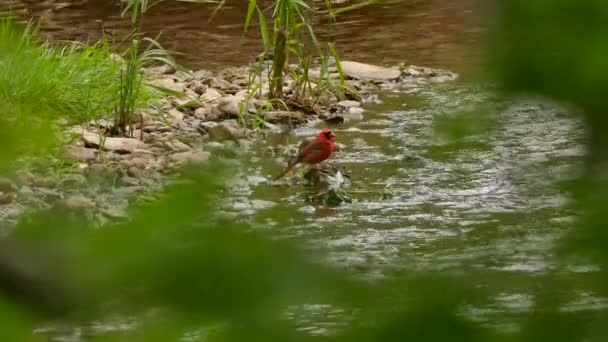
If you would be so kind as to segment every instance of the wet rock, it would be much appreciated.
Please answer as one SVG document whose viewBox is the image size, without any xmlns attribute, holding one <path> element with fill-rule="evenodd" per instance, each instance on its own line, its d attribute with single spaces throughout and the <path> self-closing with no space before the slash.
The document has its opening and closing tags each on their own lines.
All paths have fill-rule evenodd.
<svg viewBox="0 0 608 342">
<path fill-rule="evenodd" d="M 251 200 L 251 208 L 255 210 L 259 210 L 271 208 L 277 205 L 277 203 L 271 201 L 261 200 Z"/>
<path fill-rule="evenodd" d="M 174 162 L 181 164 L 194 164 L 203 163 L 207 162 L 210 156 L 210 152 L 198 151 L 190 151 L 186 152 L 182 152 L 173 154 L 168 158 Z"/>
<path fill-rule="evenodd" d="M 350 61 L 342 61 L 341 64 L 342 69 L 345 75 L 352 78 L 364 80 L 384 82 L 393 81 L 399 79 L 401 75 L 401 71 L 394 69 L 386 68 L 378 66 L 356 62 Z"/>
<path fill-rule="evenodd" d="M 402 70 L 402 74 L 404 78 L 408 79 L 417 78 L 429 79 L 437 81 L 447 81 L 456 79 L 458 76 L 457 74 L 444 70 L 410 65 Z"/>
<path fill-rule="evenodd" d="M 62 155 L 64 159 L 82 162 L 88 162 L 93 161 L 97 159 L 97 154 L 95 149 L 86 148 L 79 146 L 69 145 L 64 147 Z"/>
<path fill-rule="evenodd" d="M 180 111 L 176 109 L 170 109 L 168 113 L 169 118 L 176 119 L 174 120 L 182 121 L 184 118 L 184 114 Z"/>
<path fill-rule="evenodd" d="M 358 107 L 352 107 L 348 108 L 348 118 L 352 120 L 362 120 L 363 118 L 363 113 L 366 111 L 362 108 Z"/>
<path fill-rule="evenodd" d="M 17 191 L 18 187 L 14 184 L 14 182 L 9 179 L 4 177 L 0 177 L 0 191 L 5 193 L 9 193 Z"/>
<path fill-rule="evenodd" d="M 336 125 L 341 124 L 345 122 L 345 118 L 343 116 L 339 115 L 336 115 L 323 119 L 326 123 L 332 125 Z"/>
<path fill-rule="evenodd" d="M 344 192 L 333 188 L 326 191 L 319 192 L 311 195 L 307 196 L 307 200 L 314 203 L 318 203 L 323 204 L 329 206 L 336 206 L 340 205 L 344 203 L 351 203 L 352 199 Z"/>
<path fill-rule="evenodd" d="M 63 205 L 68 208 L 73 209 L 91 209 L 96 207 L 96 203 L 93 200 L 82 195 L 68 195 L 63 201 Z"/>
<path fill-rule="evenodd" d="M 137 149 L 145 149 L 146 145 L 139 140 L 131 138 L 124 138 L 106 137 L 104 144 L 103 149 L 107 151 L 113 151 L 119 153 L 131 153 Z M 100 143 L 100 136 L 95 133 L 84 133 L 82 137 L 83 141 L 85 142 L 85 146 L 96 148 L 98 148 Z"/>
<path fill-rule="evenodd" d="M 361 103 L 357 101 L 349 100 L 345 100 L 337 103 L 337 106 L 343 108 L 348 109 L 352 107 L 361 107 Z"/>
<path fill-rule="evenodd" d="M 298 208 L 298 211 L 307 214 L 313 214 L 316 212 L 316 208 L 313 206 L 309 205 Z"/>
<path fill-rule="evenodd" d="M 304 175 L 304 179 L 306 179 L 309 185 L 314 187 L 335 188 L 339 188 L 344 187 L 349 185 L 349 176 L 342 169 L 328 165 L 324 165 L 317 168 L 312 168 Z"/>
</svg>

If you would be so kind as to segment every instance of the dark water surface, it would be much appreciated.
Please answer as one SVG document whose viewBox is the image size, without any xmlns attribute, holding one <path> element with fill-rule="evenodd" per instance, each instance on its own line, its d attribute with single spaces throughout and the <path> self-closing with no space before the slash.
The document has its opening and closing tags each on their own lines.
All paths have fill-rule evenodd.
<svg viewBox="0 0 608 342">
<path fill-rule="evenodd" d="M 480 13 L 475 4 L 478 0 L 392 0 L 340 15 L 334 30 L 337 46 L 344 59 L 381 64 L 394 64 L 404 61 L 408 63 L 458 70 L 475 61 L 477 55 L 474 43 L 478 36 L 479 29 L 475 24 Z M 247 0 L 230 0 L 209 23 L 214 6 L 168 1 L 151 9 L 145 16 L 144 29 L 146 34 L 153 37 L 162 32 L 161 42 L 168 48 L 183 54 L 179 58 L 181 62 L 192 68 L 216 69 L 220 67 L 241 65 L 250 62 L 262 49 L 256 26 L 244 38 L 242 29 L 247 7 Z M 48 38 L 54 40 L 66 39 L 88 41 L 100 39 L 102 31 L 109 37 L 119 40 L 131 31 L 130 20 L 121 18 L 119 1 L 107 0 L 48 0 L 42 1 L 20 0 L 0 0 L 0 6 L 11 9 L 25 19 L 35 17 L 42 19 L 42 32 Z M 321 34 L 328 32 L 324 10 L 323 1 L 317 1 L 315 6 L 317 10 L 317 28 Z"/>
</svg>

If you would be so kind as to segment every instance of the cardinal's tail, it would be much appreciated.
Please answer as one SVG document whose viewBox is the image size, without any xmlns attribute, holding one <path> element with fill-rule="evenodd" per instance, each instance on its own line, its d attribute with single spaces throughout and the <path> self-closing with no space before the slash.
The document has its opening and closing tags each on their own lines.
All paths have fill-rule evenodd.
<svg viewBox="0 0 608 342">
<path fill-rule="evenodd" d="M 298 163 L 297 159 L 296 161 L 290 163 L 286 169 L 280 174 L 275 178 L 274 179 L 273 181 L 276 181 L 283 177 L 286 174 Z"/>
</svg>

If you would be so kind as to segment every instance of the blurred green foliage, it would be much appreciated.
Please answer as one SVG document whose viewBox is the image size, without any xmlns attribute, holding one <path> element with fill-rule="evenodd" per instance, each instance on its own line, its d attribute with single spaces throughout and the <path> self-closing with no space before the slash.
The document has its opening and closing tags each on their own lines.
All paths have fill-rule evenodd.
<svg viewBox="0 0 608 342">
<path fill-rule="evenodd" d="M 363 281 L 346 272 L 323 265 L 323 255 L 312 255 L 294 245 L 240 223 L 225 220 L 216 215 L 216 204 L 223 194 L 223 181 L 231 175 L 231 167 L 216 159 L 208 169 L 186 170 L 180 182 L 168 188 L 156 203 L 132 207 L 128 221 L 114 223 L 96 231 L 82 214 L 56 209 L 24 217 L 16 228 L 0 244 L 0 340 L 5 341 L 43 341 L 45 336 L 33 332 L 41 323 L 58 321 L 79 324 L 119 316 L 138 318 L 138 328 L 132 332 L 88 337 L 94 341 L 177 341 L 186 333 L 202 329 L 200 340 L 215 341 L 302 341 L 315 340 L 348 341 L 604 341 L 608 336 L 602 311 L 591 317 L 559 310 L 560 298 L 553 290 L 542 294 L 523 323 L 521 331 L 502 336 L 465 318 L 458 310 L 464 305 L 482 299 L 490 289 L 472 288 L 472 275 L 409 274 L 383 280 Z M 538 0 L 534 1 L 513 0 L 501 2 L 496 13 L 500 19 L 492 31 L 495 73 L 509 90 L 535 92 L 570 102 L 583 108 L 590 133 L 590 155 L 588 167 L 575 194 L 583 218 L 574 235 L 563 241 L 564 249 L 587 255 L 604 267 L 608 264 L 606 223 L 608 218 L 604 211 L 608 190 L 604 175 L 608 148 L 602 133 L 605 127 L 603 89 L 608 74 L 606 38 L 608 34 L 608 3 L 601 1 Z M 88 69 L 90 61 L 75 51 L 44 53 L 40 44 L 21 39 L 20 45 L 11 45 L 5 26 L 0 26 L 0 60 L 3 82 L 0 86 L 0 165 L 5 169 L 24 147 L 41 148 L 51 143 L 54 137 L 47 127 L 46 114 L 80 114 L 79 104 L 71 103 L 86 86 L 104 87 L 104 74 L 114 67 L 103 63 L 99 74 Z M 284 314 L 289 306 L 308 303 L 325 303 L 356 312 L 356 319 L 349 327 L 329 336 L 317 337 L 296 331 Z M 445 130 L 454 129 L 448 138 L 458 140 L 487 128 L 492 120 L 478 122 L 467 114 L 442 124 Z M 602 270 L 591 281 L 596 290 L 606 293 L 608 276 Z M 551 289 L 569 285 L 544 277 L 537 279 Z M 14 92 L 23 88 L 25 78 L 37 85 L 32 92 Z M 81 78 L 65 77 L 76 72 L 90 76 Z M 97 99 L 99 107 L 106 107 L 106 100 Z M 29 120 L 14 120 L 24 114 Z M 25 72 L 18 76 L 12 70 Z"/>
</svg>

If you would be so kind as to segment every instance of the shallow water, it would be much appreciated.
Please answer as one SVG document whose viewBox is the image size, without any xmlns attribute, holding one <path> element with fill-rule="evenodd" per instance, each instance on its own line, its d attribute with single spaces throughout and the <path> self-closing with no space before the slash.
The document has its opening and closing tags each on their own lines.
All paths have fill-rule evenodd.
<svg viewBox="0 0 608 342">
<path fill-rule="evenodd" d="M 538 285 L 538 279 L 551 276 L 576 281 L 598 270 L 592 264 L 563 264 L 556 258 L 556 246 L 560 238 L 572 228 L 575 215 L 570 208 L 569 198 L 558 183 L 576 177 L 584 153 L 582 125 L 573 114 L 555 104 L 533 98 L 503 98 L 492 93 L 491 87 L 458 83 L 444 84 L 411 83 L 400 89 L 381 92 L 382 103 L 366 106 L 365 120 L 336 127 L 339 142 L 345 145 L 329 162 L 346 167 L 351 177 L 353 203 L 330 208 L 317 206 L 312 214 L 296 210 L 308 205 L 303 199 L 304 187 L 272 187 L 260 177 L 275 176 L 283 165 L 268 157 L 266 146 L 258 145 L 252 157 L 253 165 L 235 193 L 237 203 L 248 203 L 252 200 L 277 202 L 275 207 L 254 211 L 249 204 L 241 206 L 240 214 L 254 221 L 259 217 L 267 228 L 314 248 L 329 252 L 329 263 L 352 269 L 364 276 L 377 277 L 428 271 L 456 271 L 478 275 L 474 287 L 492 287 L 498 293 L 485 304 L 462 308 L 465 316 L 506 329 L 517 329 L 517 318 L 530 309 L 544 289 Z M 474 1 L 418 0 L 414 1 L 391 1 L 347 14 L 340 18 L 335 33 L 344 58 L 381 64 L 410 63 L 458 70 L 475 63 L 477 56 L 473 48 L 480 30 L 474 19 L 479 10 Z M 246 63 L 261 50 L 256 32 L 241 38 L 241 25 L 246 5 L 231 1 L 210 24 L 210 8 L 189 4 L 164 4 L 152 10 L 146 18 L 145 31 L 152 35 L 163 30 L 162 42 L 169 48 L 184 53 L 181 60 L 192 68 L 215 68 Z M 31 15 L 43 18 L 43 34 L 52 39 L 97 40 L 102 30 L 119 40 L 128 31 L 129 23 L 120 17 L 116 3 L 104 0 L 46 1 L 0 0 L 25 18 Z M 480 107 L 498 122 L 495 128 L 481 131 L 457 144 L 435 133 L 436 123 L 443 117 Z M 310 303 L 300 315 L 290 312 L 288 316 L 300 321 L 302 330 L 322 334 L 328 332 L 342 313 L 321 304 Z M 586 311 L 606 308 L 607 301 L 587 291 L 569 290 L 570 302 L 562 310 Z M 273 225 L 266 220 L 287 210 L 297 212 L 289 225 Z M 285 142 L 285 137 L 274 137 L 274 142 Z M 256 202 L 262 208 L 269 202 Z"/>
<path fill-rule="evenodd" d="M 349 190 L 354 199 L 353 203 L 331 208 L 316 206 L 316 212 L 300 211 L 289 224 L 271 227 L 295 240 L 330 253 L 328 262 L 370 277 L 400 276 L 411 272 L 463 272 L 476 278 L 472 286 L 492 289 L 497 294 L 482 306 L 463 308 L 464 315 L 507 330 L 517 328 L 516 318 L 527 312 L 543 289 L 538 279 L 544 278 L 579 279 L 598 270 L 591 264 L 563 264 L 556 256 L 556 247 L 559 239 L 572 228 L 575 215 L 570 206 L 570 200 L 560 184 L 576 177 L 584 154 L 582 125 L 575 115 L 554 103 L 532 98 L 503 98 L 492 93 L 491 88 L 457 83 L 438 85 L 415 83 L 381 94 L 382 104 L 366 106 L 365 120 L 335 127 L 339 141 L 346 147 L 334 155 L 330 162 L 345 167 L 353 181 Z M 482 107 L 482 114 L 495 118 L 495 126 L 468 136 L 458 144 L 436 132 L 436 124 L 441 118 Z M 278 202 L 279 206 L 259 212 L 265 218 L 309 205 L 304 200 L 305 187 L 274 187 L 263 184 L 241 190 L 244 197 Z M 589 310 L 605 307 L 605 300 L 588 293 L 564 289 L 564 295 L 572 299 L 572 305 L 564 306 L 564 310 Z M 251 171 L 267 177 L 275 174 L 283 167 L 278 161 L 263 157 L 267 149 L 262 146 Z M 310 331 L 325 331 L 326 327 L 304 319 L 301 328 Z M 292 136 L 276 140 L 294 143 L 300 138 Z M 583 297 L 588 299 L 588 305 L 581 303 Z"/>
</svg>

